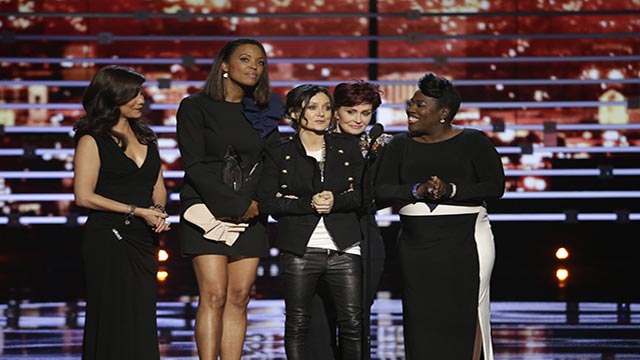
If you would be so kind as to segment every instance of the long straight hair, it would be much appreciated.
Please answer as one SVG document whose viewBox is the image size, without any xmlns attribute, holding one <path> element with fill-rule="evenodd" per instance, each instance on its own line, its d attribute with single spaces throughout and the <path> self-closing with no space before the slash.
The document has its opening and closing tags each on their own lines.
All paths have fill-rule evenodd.
<svg viewBox="0 0 640 360">
<path fill-rule="evenodd" d="M 121 148 L 126 150 L 128 144 L 125 136 L 112 128 L 118 123 L 121 115 L 120 108 L 138 95 L 145 80 L 144 76 L 128 68 L 119 66 L 107 66 L 98 71 L 85 91 L 82 103 L 86 114 L 78 120 L 74 126 L 75 133 L 74 138 L 76 142 L 84 135 L 89 134 L 104 136 L 110 136 L 116 138 Z M 132 130 L 140 143 L 145 144 L 155 141 L 156 135 L 147 125 L 143 118 L 127 118 Z"/>
<path fill-rule="evenodd" d="M 264 70 L 255 86 L 250 89 L 245 89 L 246 95 L 252 96 L 255 104 L 262 107 L 269 105 L 269 83 L 268 66 L 265 47 L 256 40 L 245 38 L 241 38 L 226 43 L 218 53 L 214 59 L 213 65 L 204 85 L 204 93 L 216 102 L 224 102 L 226 94 L 222 77 L 223 73 L 222 66 L 223 63 L 229 63 L 231 55 L 235 52 L 238 47 L 249 44 L 257 46 L 261 50 L 265 57 L 265 65 Z"/>
</svg>

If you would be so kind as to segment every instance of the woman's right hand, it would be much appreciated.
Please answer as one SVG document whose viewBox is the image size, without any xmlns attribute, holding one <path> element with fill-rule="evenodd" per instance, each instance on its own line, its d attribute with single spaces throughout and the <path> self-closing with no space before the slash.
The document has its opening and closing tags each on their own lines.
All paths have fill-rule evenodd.
<svg viewBox="0 0 640 360">
<path fill-rule="evenodd" d="M 251 200 L 251 204 L 250 205 L 246 211 L 240 218 L 241 222 L 245 222 L 254 217 L 258 215 L 259 215 L 259 211 L 258 204 L 255 200 Z"/>
<path fill-rule="evenodd" d="M 431 176 L 427 182 L 423 183 L 418 187 L 417 192 L 419 196 L 432 200 L 438 200 L 444 197 L 446 190 L 446 185 L 439 177 L 435 176 Z"/>
</svg>

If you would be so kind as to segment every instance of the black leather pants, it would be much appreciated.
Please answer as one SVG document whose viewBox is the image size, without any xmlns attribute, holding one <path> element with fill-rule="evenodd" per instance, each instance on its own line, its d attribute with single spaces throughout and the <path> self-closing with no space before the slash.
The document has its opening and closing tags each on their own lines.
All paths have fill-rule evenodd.
<svg viewBox="0 0 640 360">
<path fill-rule="evenodd" d="M 312 300 L 319 283 L 323 281 L 331 295 L 335 304 L 337 315 L 339 349 L 343 359 L 361 360 L 362 320 L 361 281 L 361 261 L 360 256 L 321 249 L 308 248 L 305 254 L 301 257 L 285 252 L 281 255 L 281 275 L 284 282 L 284 292 L 286 319 L 285 324 L 285 347 L 287 358 L 291 360 L 305 360 L 305 340 L 309 327 L 312 309 Z"/>
</svg>

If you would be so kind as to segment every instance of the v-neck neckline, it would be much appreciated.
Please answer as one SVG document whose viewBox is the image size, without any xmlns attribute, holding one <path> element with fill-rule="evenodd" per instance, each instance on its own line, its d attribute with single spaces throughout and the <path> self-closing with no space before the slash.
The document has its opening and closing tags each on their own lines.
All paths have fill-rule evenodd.
<svg viewBox="0 0 640 360">
<path fill-rule="evenodd" d="M 145 148 L 145 155 L 141 164 L 139 166 L 138 164 L 135 160 L 125 153 L 127 152 L 121 148 L 113 137 L 110 137 L 114 145 L 121 151 L 122 155 L 134 164 L 138 170 L 143 168 L 147 161 L 147 160 L 149 153 L 149 145 L 143 145 Z"/>
</svg>

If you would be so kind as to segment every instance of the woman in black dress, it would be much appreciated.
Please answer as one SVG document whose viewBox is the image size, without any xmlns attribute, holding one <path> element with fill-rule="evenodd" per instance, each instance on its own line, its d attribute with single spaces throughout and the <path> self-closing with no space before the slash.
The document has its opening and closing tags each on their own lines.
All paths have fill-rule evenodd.
<svg viewBox="0 0 640 360">
<path fill-rule="evenodd" d="M 284 282 L 285 319 L 285 346 L 287 358 L 291 360 L 308 359 L 306 339 L 312 308 L 312 300 L 320 283 L 324 285 L 336 306 L 340 351 L 343 359 L 361 359 L 361 266 L 359 242 L 361 238 L 358 211 L 361 205 L 360 180 L 363 169 L 363 161 L 356 139 L 351 136 L 327 132 L 333 112 L 331 97 L 326 88 L 308 84 L 296 87 L 287 94 L 286 115 L 294 124 L 297 134 L 281 146 L 281 152 L 265 168 L 260 210 L 277 218 L 278 243 L 281 250 L 281 275 Z"/>
<path fill-rule="evenodd" d="M 83 255 L 88 293 L 83 344 L 83 359 L 159 359 L 156 319 L 157 274 L 157 242 L 154 234 L 170 229 L 164 209 L 166 193 L 155 135 L 140 119 L 144 100 L 140 90 L 145 78 L 141 75 L 126 68 L 110 66 L 98 71 L 84 94 L 83 103 L 86 114 L 75 126 L 74 190 L 76 205 L 91 209 L 85 228 L 83 243 Z"/>
<path fill-rule="evenodd" d="M 482 132 L 450 124 L 460 106 L 460 97 L 448 80 L 428 74 L 419 80 L 419 89 L 407 103 L 408 126 L 410 133 L 398 136 L 386 147 L 379 165 L 376 187 L 377 202 L 399 205 L 402 225 L 398 243 L 401 268 L 403 276 L 403 309 L 406 359 L 479 359 L 482 353 L 485 360 L 493 359 L 490 320 L 489 285 L 495 255 L 493 238 L 484 200 L 500 198 L 504 191 L 504 173 L 500 158 L 492 143 Z"/>
<path fill-rule="evenodd" d="M 186 256 L 191 256 L 199 289 L 199 301 L 196 319 L 195 335 L 199 354 L 201 359 L 240 359 L 246 330 L 247 306 L 260 257 L 268 256 L 269 243 L 265 232 L 267 217 L 259 214 L 256 193 L 262 169 L 262 158 L 279 145 L 278 123 L 282 115 L 282 103 L 276 94 L 270 94 L 266 52 L 259 42 L 249 39 L 239 39 L 226 43 L 217 55 L 203 90 L 184 99 L 180 104 L 177 115 L 177 134 L 185 175 L 181 195 L 182 219 L 180 228 L 182 253 Z"/>
</svg>

